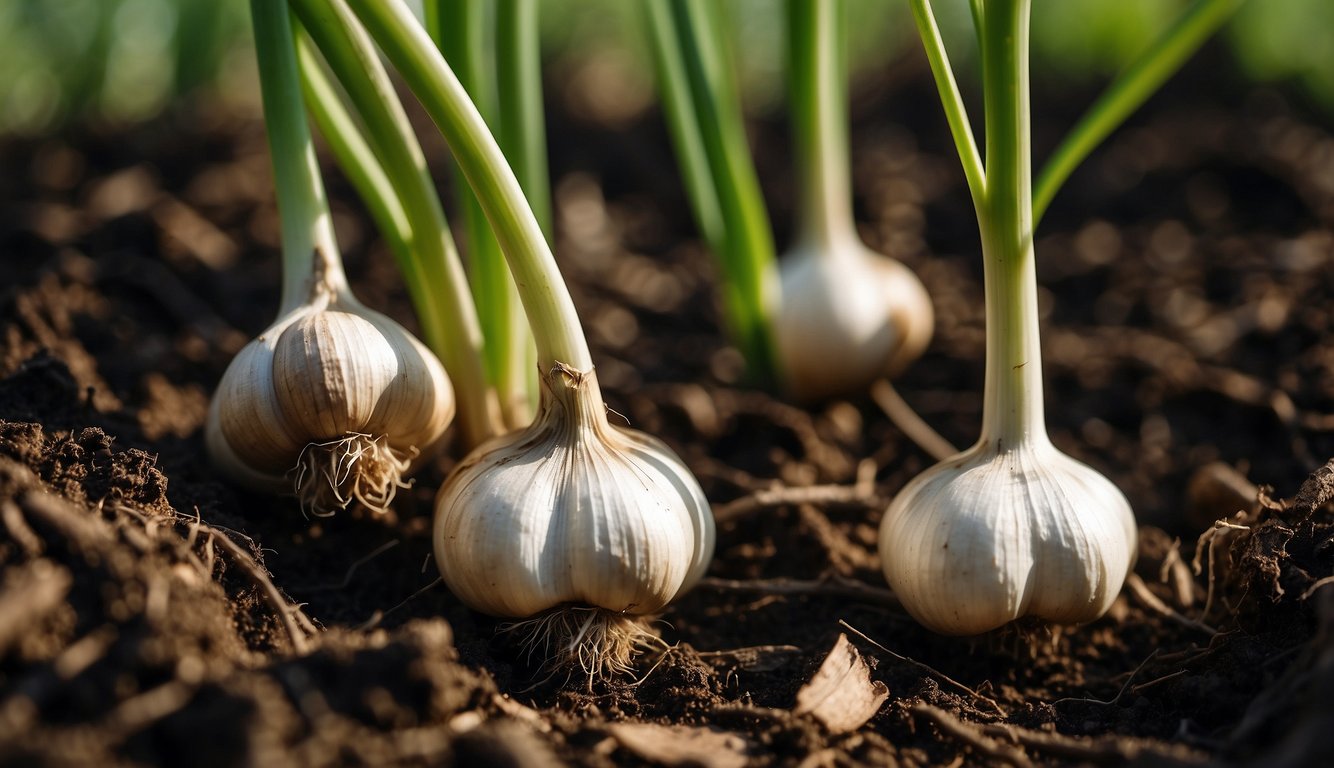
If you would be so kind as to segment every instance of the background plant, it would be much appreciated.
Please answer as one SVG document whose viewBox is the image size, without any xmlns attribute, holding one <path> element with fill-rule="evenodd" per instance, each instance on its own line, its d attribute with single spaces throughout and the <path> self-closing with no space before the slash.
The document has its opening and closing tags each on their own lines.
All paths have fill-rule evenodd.
<svg viewBox="0 0 1334 768">
<path fill-rule="evenodd" d="M 1034 184 L 1030 94 L 1029 43 L 1033 0 L 977 0 L 971 3 L 982 79 L 984 147 L 981 151 L 929 0 L 912 0 L 912 9 L 975 207 L 981 239 L 985 289 L 986 361 L 981 434 L 974 445 L 917 475 L 898 493 L 881 520 L 879 543 L 885 577 L 910 613 L 930 629 L 947 634 L 979 634 L 1029 615 L 1054 623 L 1082 623 L 1098 618 L 1110 607 L 1133 564 L 1137 549 L 1136 522 L 1126 497 L 1106 477 L 1055 448 L 1046 430 L 1038 314 L 1035 228 L 1047 204 L 1073 168 L 1160 85 L 1237 7 L 1241 0 L 1196 0 L 1103 92 L 1057 148 Z"/>
<path fill-rule="evenodd" d="M 7 0 L 0 9 L 0 133 L 40 134 L 74 119 L 136 121 L 154 116 L 177 99 L 205 91 L 237 100 L 254 100 L 254 71 L 249 59 L 250 36 L 243 4 L 193 0 Z M 637 7 L 620 0 L 540 0 L 542 45 L 547 64 L 566 78 L 595 70 L 610 78 L 620 102 L 613 107 L 620 120 L 648 108 L 652 101 L 651 54 L 635 42 L 640 33 Z M 1185 7 L 1185 0 L 1061 0 L 1033 21 L 1033 59 L 1037 71 L 1059 72 L 1066 81 L 1091 83 L 1116 73 L 1135 56 L 1144 38 Z M 1334 112 L 1334 49 L 1324 44 L 1324 31 L 1334 26 L 1334 6 L 1324 0 L 1271 0 L 1244 8 L 1221 34 L 1234 59 L 1250 79 L 1299 84 L 1315 102 Z M 749 21 L 737 28 L 738 42 L 750 53 L 740 65 L 739 79 L 750 113 L 763 113 L 782 104 L 784 89 L 780 0 L 727 0 L 728 11 Z M 876 72 L 916 45 L 906 3 L 877 0 L 848 0 L 850 72 L 855 80 Z M 945 38 L 951 42 L 971 33 L 966 2 L 940 2 L 937 13 Z M 1073 24 L 1075 18 L 1098 22 Z"/>
</svg>

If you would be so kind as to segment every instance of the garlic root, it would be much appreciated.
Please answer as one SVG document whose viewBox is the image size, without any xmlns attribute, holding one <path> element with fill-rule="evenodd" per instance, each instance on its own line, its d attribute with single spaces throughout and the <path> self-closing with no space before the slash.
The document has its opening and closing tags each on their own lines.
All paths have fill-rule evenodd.
<svg viewBox="0 0 1334 768">
<path fill-rule="evenodd" d="M 386 513 L 398 490 L 411 487 L 411 482 L 403 479 L 410 466 L 410 456 L 417 453 L 414 447 L 407 456 L 391 447 L 384 435 L 377 436 L 356 433 L 334 440 L 306 445 L 292 471 L 294 492 L 304 512 L 316 516 L 331 516 L 334 509 L 346 509 L 354 500 L 373 513 Z"/>
<path fill-rule="evenodd" d="M 633 659 L 645 650 L 666 648 L 665 644 L 652 630 L 644 617 L 583 605 L 562 605 L 529 619 L 503 624 L 499 631 L 514 637 L 530 664 L 534 655 L 542 660 L 540 666 L 554 674 L 560 670 L 581 670 L 587 677 L 590 689 L 594 681 L 624 676 L 633 672 Z"/>
</svg>

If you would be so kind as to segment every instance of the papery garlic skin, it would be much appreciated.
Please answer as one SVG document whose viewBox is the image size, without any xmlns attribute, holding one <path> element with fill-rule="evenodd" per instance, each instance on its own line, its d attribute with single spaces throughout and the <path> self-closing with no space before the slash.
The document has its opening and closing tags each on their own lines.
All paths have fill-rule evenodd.
<svg viewBox="0 0 1334 768">
<path fill-rule="evenodd" d="M 784 257 L 780 266 L 781 305 L 774 319 L 774 338 L 785 388 L 797 400 L 812 401 L 865 391 L 877 378 L 896 374 L 921 355 L 932 338 L 934 323 L 932 304 L 923 285 L 913 272 L 900 262 L 867 249 L 850 231 L 847 236 L 830 239 L 811 239 Z"/>
<path fill-rule="evenodd" d="M 905 486 L 886 511 L 880 527 L 879 548 L 886 579 L 910 615 L 929 629 L 947 635 L 979 635 L 1027 615 L 1064 625 L 1095 620 L 1111 606 L 1132 566 L 1137 546 L 1136 524 L 1128 500 L 1106 477 L 1055 449 L 1043 436 L 1009 448 L 989 440 L 922 473 Z"/>
<path fill-rule="evenodd" d="M 592 606 L 616 613 L 642 615 L 657 612 L 701 578 L 712 556 L 715 538 L 713 515 L 700 487 L 678 457 L 661 442 L 641 432 L 609 424 L 593 373 L 560 366 L 541 376 L 543 402 L 536 420 L 526 429 L 488 441 L 468 456 L 442 487 L 436 501 L 435 554 L 446 585 L 463 602 L 474 609 L 498 617 L 527 617 L 561 605 Z"/>
<path fill-rule="evenodd" d="M 356 456 L 329 455 L 329 474 L 341 488 L 330 488 L 327 497 L 309 501 L 310 511 L 319 516 L 347 506 L 355 496 L 374 509 L 386 505 L 402 478 L 441 445 L 456 408 L 451 384 L 436 356 L 394 321 L 357 303 L 349 294 L 322 295 L 286 314 L 240 351 L 226 370 L 211 402 L 205 440 L 212 460 L 235 479 L 258 490 L 291 490 L 301 474 L 295 471 L 309 447 L 350 438 L 363 438 L 351 449 L 385 465 L 384 477 L 359 477 Z"/>
</svg>

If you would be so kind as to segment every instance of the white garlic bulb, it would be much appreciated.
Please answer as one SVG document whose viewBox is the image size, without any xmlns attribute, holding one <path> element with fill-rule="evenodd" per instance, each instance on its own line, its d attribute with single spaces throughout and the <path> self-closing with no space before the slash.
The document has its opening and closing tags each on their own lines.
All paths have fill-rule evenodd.
<svg viewBox="0 0 1334 768">
<path fill-rule="evenodd" d="M 879 548 L 885 577 L 907 611 L 925 626 L 943 634 L 966 635 L 986 632 L 1028 615 L 1059 624 L 1093 621 L 1110 607 L 1133 563 L 1137 545 L 1136 524 L 1127 499 L 1106 477 L 1055 449 L 1045 429 L 1035 266 L 1031 244 L 1009 249 L 984 239 L 987 300 L 986 376 L 981 437 L 973 447 L 935 465 L 908 483 L 893 500 L 880 525 Z"/>
<path fill-rule="evenodd" d="M 206 431 L 207 447 L 214 462 L 237 480 L 260 490 L 292 489 L 307 512 L 326 516 L 357 501 L 372 511 L 384 511 L 404 483 L 403 477 L 441 445 L 456 408 L 452 387 L 438 359 L 408 332 L 386 316 L 366 308 L 342 287 L 315 291 L 309 302 L 287 313 L 239 352 L 226 370 L 211 404 Z"/>
<path fill-rule="evenodd" d="M 881 524 L 879 545 L 887 580 L 907 611 L 923 625 L 942 634 L 969 635 L 989 631 L 1026 615 L 1061 624 L 1085 623 L 1102 615 L 1115 599 L 1133 563 L 1137 539 L 1133 514 L 1123 494 L 1100 473 L 1058 451 L 1044 438 L 1005 448 L 992 439 L 937 465 L 912 480 L 894 499 Z"/>
<path fill-rule="evenodd" d="M 794 246 L 780 259 L 779 271 L 781 302 L 773 320 L 773 336 L 778 368 L 789 395 L 807 402 L 864 393 L 877 378 L 895 375 L 923 353 L 933 335 L 934 317 L 931 301 L 922 283 L 903 263 L 865 247 L 854 224 L 847 117 L 846 18 L 839 2 L 791 2 L 787 4 L 789 71 L 788 80 L 797 173 L 797 236 Z"/>
<path fill-rule="evenodd" d="M 934 318 L 931 301 L 921 281 L 902 263 L 869 250 L 851 233 L 831 241 L 811 239 L 785 256 L 780 265 L 781 304 L 774 320 L 774 336 L 785 385 L 793 397 L 806 402 L 863 391 L 879 377 L 895 375 L 922 354 L 932 337 Z"/>
<path fill-rule="evenodd" d="M 606 617 L 637 617 L 657 612 L 703 577 L 715 547 L 712 511 L 696 480 L 667 446 L 640 431 L 609 425 L 594 373 L 559 365 L 541 376 L 542 401 L 537 418 L 526 429 L 490 440 L 471 453 L 443 485 L 436 501 L 435 554 L 446 585 L 465 604 L 489 615 L 526 618 L 554 608 L 599 609 Z"/>
</svg>

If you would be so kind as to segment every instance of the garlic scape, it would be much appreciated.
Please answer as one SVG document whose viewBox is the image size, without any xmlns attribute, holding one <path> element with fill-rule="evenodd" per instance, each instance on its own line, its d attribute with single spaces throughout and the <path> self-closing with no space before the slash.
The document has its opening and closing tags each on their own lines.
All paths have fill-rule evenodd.
<svg viewBox="0 0 1334 768">
<path fill-rule="evenodd" d="M 574 306 L 542 231 L 500 149 L 453 72 L 402 0 L 347 0 L 439 127 L 492 226 L 511 270 L 534 335 L 542 390 L 534 422 L 525 430 L 487 442 L 469 454 L 440 491 L 436 503 L 435 552 L 445 583 L 466 605 L 488 614 L 521 619 L 535 646 L 548 650 L 550 664 L 575 663 L 593 676 L 625 669 L 639 641 L 649 636 L 642 617 L 660 610 L 702 575 L 713 552 L 713 518 L 701 489 L 677 456 L 659 442 L 639 432 L 609 425 L 590 355 Z"/>
<path fill-rule="evenodd" d="M 277 321 L 240 351 L 225 371 L 210 406 L 205 438 L 210 457 L 218 467 L 246 485 L 267 490 L 291 489 L 309 514 L 326 515 L 357 502 L 374 511 L 385 511 L 409 472 L 439 446 L 454 414 L 454 396 L 449 380 L 436 357 L 396 322 L 361 305 L 352 295 L 339 260 L 327 204 L 301 102 L 290 21 L 286 3 L 254 0 L 252 8 L 265 111 L 282 220 L 283 274 L 282 302 Z"/>
<path fill-rule="evenodd" d="M 1028 18 L 1031 0 L 991 0 L 977 5 L 985 106 L 986 166 L 982 169 L 967 125 L 951 76 L 942 77 L 943 49 L 925 0 L 913 0 L 914 11 L 937 76 L 951 121 L 976 205 L 982 237 L 986 304 L 986 373 L 981 437 L 975 446 L 932 467 L 908 483 L 884 513 L 878 542 L 885 576 L 907 611 L 928 628 L 945 634 L 970 635 L 992 630 L 1027 615 L 1062 624 L 1091 621 L 1109 609 L 1133 563 L 1137 540 L 1134 516 L 1123 494 L 1100 473 L 1058 451 L 1049 440 L 1044 423 L 1032 209 L 1028 66 Z"/>
<path fill-rule="evenodd" d="M 843 3 L 839 0 L 788 0 L 789 79 L 798 172 L 798 235 L 794 247 L 780 258 L 781 303 L 773 321 L 778 361 L 784 384 L 792 396 L 807 401 L 862 392 L 877 378 L 895 374 L 922 354 L 932 336 L 934 318 L 930 299 L 919 279 L 901 262 L 868 249 L 859 239 L 853 222 L 848 145 Z"/>
</svg>

